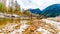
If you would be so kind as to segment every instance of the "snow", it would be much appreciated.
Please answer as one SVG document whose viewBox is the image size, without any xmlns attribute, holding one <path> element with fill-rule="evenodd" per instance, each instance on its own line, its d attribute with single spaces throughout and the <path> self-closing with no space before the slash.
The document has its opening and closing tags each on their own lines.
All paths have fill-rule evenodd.
<svg viewBox="0 0 60 34">
<path fill-rule="evenodd" d="M 44 34 L 53 34 L 51 33 L 50 32 L 46 30 L 41 27 L 38 29 L 36 30 L 39 31 L 43 33 Z"/>
<path fill-rule="evenodd" d="M 47 23 L 53 24 L 53 25 L 57 27 L 57 29 L 60 29 L 60 22 L 58 22 L 46 19 L 41 19 Z"/>
<path fill-rule="evenodd" d="M 25 24 L 28 22 L 25 20 L 20 22 L 22 23 L 21 24 L 20 29 L 14 29 L 14 31 L 8 34 L 15 34 L 16 32 L 20 32 L 18 33 L 22 34 L 23 32 L 29 25 Z M 52 24 L 57 27 L 57 29 L 60 29 L 60 22 L 58 22 L 46 19 L 41 19 L 47 23 L 48 23 Z M 42 34 L 53 34 L 47 30 L 46 30 L 41 27 L 36 30 L 42 32 Z M 60 32 L 57 33 L 60 34 Z"/>
<path fill-rule="evenodd" d="M 21 22 L 20 29 L 14 29 L 14 31 L 8 34 L 15 34 L 16 32 L 20 32 L 18 33 L 22 34 L 22 32 L 30 25 L 25 24 L 29 21 L 23 20 Z M 52 25 L 56 26 L 56 28 L 60 30 L 60 22 L 58 22 L 46 19 L 43 19 L 41 20 L 47 23 L 54 24 Z M 36 30 L 39 31 L 43 33 L 44 34 L 53 34 L 47 30 L 46 30 L 41 27 Z M 17 25 L 13 25 L 14 26 L 10 27 L 11 25 L 7 24 L 9 25 L 8 28 L 9 29 L 10 28 L 10 30 L 14 28 L 11 27 L 15 26 Z M 60 32 L 57 33 L 60 34 Z M 47 25 L 46 24 L 46 26 L 47 26 Z M 0 31 L 1 31 L 1 30 L 0 29 Z"/>
<path fill-rule="evenodd" d="M 29 25 L 26 24 L 27 21 L 21 21 L 21 24 L 20 29 L 16 30 L 16 29 L 12 32 L 9 34 L 16 34 L 14 33 L 19 32 L 21 34 L 22 34 L 22 33 Z"/>
<path fill-rule="evenodd" d="M 23 29 L 26 29 L 28 25 L 24 24 L 26 25 L 21 25 L 20 29 L 16 30 L 15 30 L 9 34 L 15 34 L 16 32 L 20 32 L 20 34 L 23 34 L 21 33 L 25 30 Z"/>
</svg>

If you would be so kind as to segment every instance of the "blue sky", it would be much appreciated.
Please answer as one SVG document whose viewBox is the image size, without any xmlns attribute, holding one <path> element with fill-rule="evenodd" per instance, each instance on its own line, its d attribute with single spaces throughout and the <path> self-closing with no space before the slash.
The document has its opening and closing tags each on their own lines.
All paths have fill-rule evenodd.
<svg viewBox="0 0 60 34">
<path fill-rule="evenodd" d="M 21 8 L 25 9 L 29 9 L 30 8 L 34 9 L 38 8 L 42 10 L 49 6 L 53 4 L 60 4 L 60 0 L 17 0 L 18 2 L 21 6 Z"/>
</svg>

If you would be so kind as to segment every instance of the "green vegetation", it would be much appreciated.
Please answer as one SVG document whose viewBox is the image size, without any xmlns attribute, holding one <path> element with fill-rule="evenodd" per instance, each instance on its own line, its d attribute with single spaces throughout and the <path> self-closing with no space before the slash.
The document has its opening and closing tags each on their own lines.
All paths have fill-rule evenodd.
<svg viewBox="0 0 60 34">
<path fill-rule="evenodd" d="M 5 4 L 1 2 L 0 5 L 0 12 L 11 14 L 15 14 L 20 15 L 21 12 L 19 4 L 14 4 L 17 6 L 12 5 L 14 6 L 10 6 L 6 7 L 6 4 Z M 14 9 L 14 7 L 15 7 L 15 8 Z"/>
<path fill-rule="evenodd" d="M 7 10 L 6 5 L 2 3 L 0 3 L 0 12 L 6 12 Z"/>
</svg>

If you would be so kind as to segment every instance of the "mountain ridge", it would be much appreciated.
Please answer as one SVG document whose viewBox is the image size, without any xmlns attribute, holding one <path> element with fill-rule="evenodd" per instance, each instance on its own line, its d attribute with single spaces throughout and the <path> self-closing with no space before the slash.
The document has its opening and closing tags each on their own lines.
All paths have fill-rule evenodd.
<svg viewBox="0 0 60 34">
<path fill-rule="evenodd" d="M 37 14 L 41 14 L 43 12 L 38 8 L 36 9 L 27 9 L 32 13 Z"/>
<path fill-rule="evenodd" d="M 34 9 L 27 9 L 32 13 L 42 15 L 43 15 L 47 17 L 52 17 L 59 16 L 60 14 L 60 4 L 54 4 L 49 6 L 43 10 L 38 9 L 40 8 Z"/>
<path fill-rule="evenodd" d="M 54 4 L 52 5 L 51 5 L 44 9 L 42 14 L 45 16 L 50 17 L 54 17 L 60 15 L 60 4 Z"/>
</svg>

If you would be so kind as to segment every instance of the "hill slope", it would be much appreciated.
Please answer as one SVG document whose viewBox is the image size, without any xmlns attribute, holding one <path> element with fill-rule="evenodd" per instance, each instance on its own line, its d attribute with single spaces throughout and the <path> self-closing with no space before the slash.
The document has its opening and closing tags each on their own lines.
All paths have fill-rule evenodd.
<svg viewBox="0 0 60 34">
<path fill-rule="evenodd" d="M 47 17 L 54 17 L 60 15 L 60 4 L 53 4 L 55 5 L 48 6 L 48 7 L 44 9 L 42 14 Z"/>
<path fill-rule="evenodd" d="M 27 9 L 32 13 L 37 14 L 41 14 L 43 12 L 38 8 L 36 9 Z"/>
</svg>

